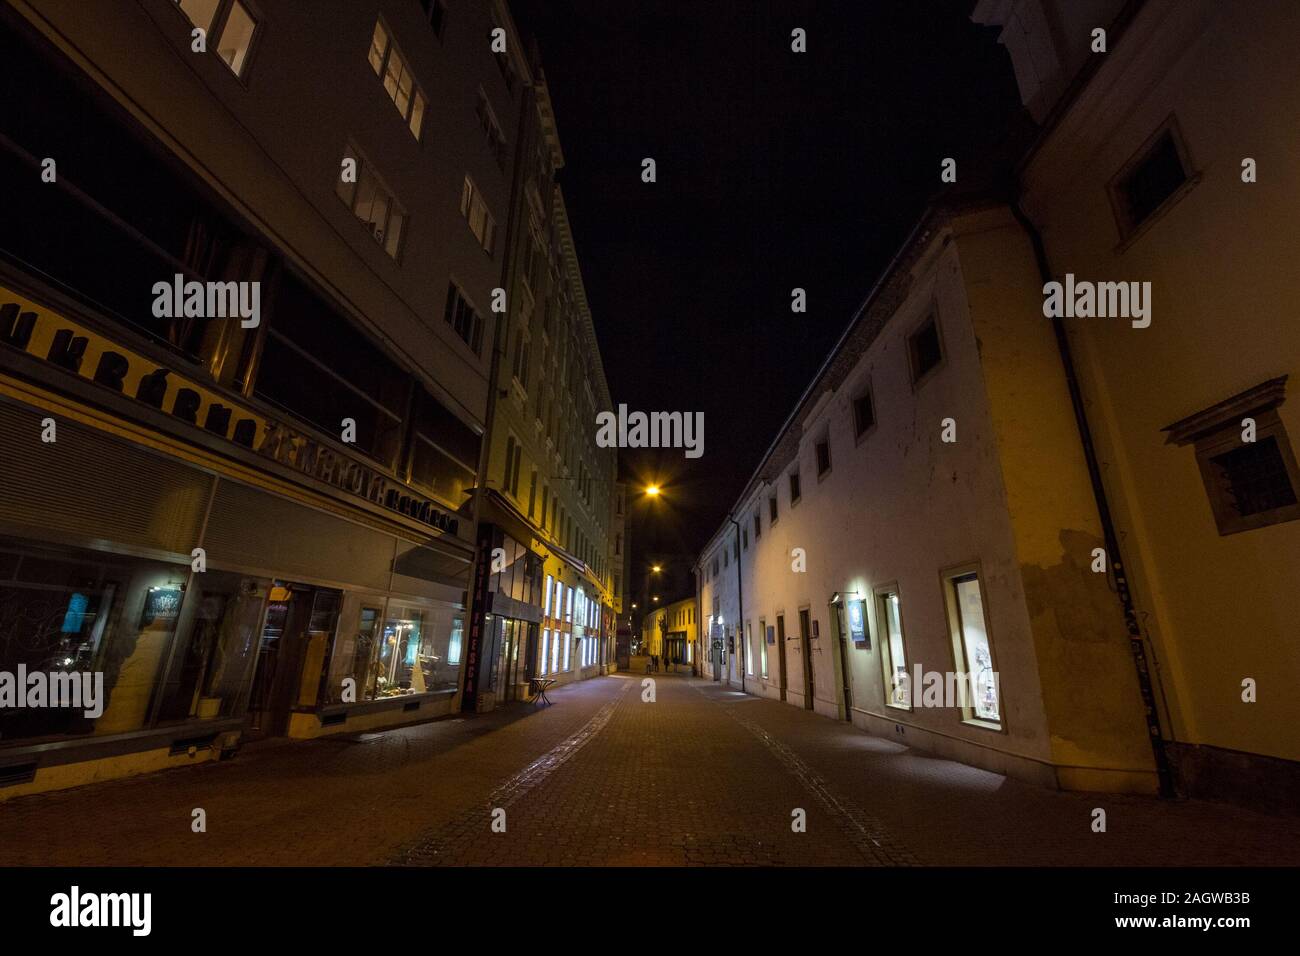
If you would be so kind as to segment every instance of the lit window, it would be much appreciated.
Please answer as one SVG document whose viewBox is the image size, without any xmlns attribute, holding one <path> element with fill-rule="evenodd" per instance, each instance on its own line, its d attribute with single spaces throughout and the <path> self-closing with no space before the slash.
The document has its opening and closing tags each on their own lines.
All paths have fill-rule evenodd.
<svg viewBox="0 0 1300 956">
<path fill-rule="evenodd" d="M 242 75 L 247 56 L 257 24 L 243 5 L 237 0 L 233 0 L 221 31 L 216 50 L 217 54 L 237 76 Z"/>
<path fill-rule="evenodd" d="M 210 31 L 220 0 L 176 0 L 177 4 L 194 25 L 206 32 Z"/>
<path fill-rule="evenodd" d="M 336 185 L 336 194 L 367 227 L 373 237 L 391 258 L 397 259 L 404 227 L 405 213 L 378 179 L 371 167 L 357 156 L 354 150 L 349 147 L 344 152 L 344 163 L 340 164 L 340 175 Z M 347 169 L 354 164 L 355 177 L 346 179 Z"/>
<path fill-rule="evenodd" d="M 767 644 L 773 640 L 770 630 L 767 626 L 764 619 L 760 619 L 759 626 L 759 646 L 760 676 L 764 679 L 768 679 L 768 651 Z"/>
<path fill-rule="evenodd" d="M 890 706 L 910 710 L 912 697 L 909 686 L 906 650 L 902 626 L 899 594 L 897 590 L 886 588 L 876 592 L 878 617 L 883 626 L 884 638 L 881 642 L 881 660 L 885 686 L 886 703 Z"/>
<path fill-rule="evenodd" d="M 468 223 L 472 232 L 484 250 L 490 254 L 493 250 L 495 231 L 495 220 L 488 210 L 486 203 L 471 178 L 466 176 L 463 186 L 460 210 L 462 215 Z"/>
<path fill-rule="evenodd" d="M 545 676 L 548 672 L 548 652 L 550 641 L 550 629 L 543 629 L 538 666 L 538 676 Z"/>
<path fill-rule="evenodd" d="M 1001 727 L 997 673 L 994 668 L 986 614 L 978 574 L 973 571 L 951 573 L 945 577 L 945 592 L 948 616 L 955 657 L 960 672 L 968 676 L 958 680 L 957 688 L 964 721 L 978 720 Z"/>
<path fill-rule="evenodd" d="M 382 77 L 383 86 L 415 139 L 419 140 L 426 106 L 426 99 L 416 86 L 414 76 L 407 62 L 397 49 L 382 22 L 377 20 L 368 53 L 368 60 L 376 75 Z"/>
<path fill-rule="evenodd" d="M 218 26 L 216 44 L 207 46 L 238 76 L 242 75 L 256 29 L 257 23 L 240 0 L 229 0 L 228 5 L 219 0 L 173 0 L 194 26 L 204 31 L 204 35 L 212 35 Z"/>
<path fill-rule="evenodd" d="M 552 576 L 547 574 L 544 595 L 544 615 L 549 617 L 551 609 L 551 600 Z"/>
<path fill-rule="evenodd" d="M 457 286 L 453 282 L 449 287 L 445 313 L 445 320 L 477 356 L 481 351 L 482 319 L 466 300 Z"/>
<path fill-rule="evenodd" d="M 754 658 L 752 638 L 751 622 L 745 621 L 746 668 L 746 672 L 748 676 L 754 676 Z"/>
</svg>

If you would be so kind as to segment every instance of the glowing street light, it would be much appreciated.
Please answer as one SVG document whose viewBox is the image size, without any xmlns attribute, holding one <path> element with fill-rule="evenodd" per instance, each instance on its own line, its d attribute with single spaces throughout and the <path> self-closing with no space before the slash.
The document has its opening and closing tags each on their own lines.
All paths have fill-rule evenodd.
<svg viewBox="0 0 1300 956">
<path fill-rule="evenodd" d="M 655 497 L 659 495 L 661 490 L 659 486 L 653 484 L 646 487 L 645 494 L 650 497 Z"/>
<path fill-rule="evenodd" d="M 653 565 L 651 569 L 653 573 L 658 573 L 662 570 L 660 565 Z"/>
</svg>

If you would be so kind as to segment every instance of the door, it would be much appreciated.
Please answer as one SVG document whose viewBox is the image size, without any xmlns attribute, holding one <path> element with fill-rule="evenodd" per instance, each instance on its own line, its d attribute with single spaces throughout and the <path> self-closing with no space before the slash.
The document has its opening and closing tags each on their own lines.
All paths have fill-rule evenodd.
<svg viewBox="0 0 1300 956">
<path fill-rule="evenodd" d="M 777 615 L 777 633 L 779 653 L 779 699 L 784 702 L 787 698 L 787 668 L 786 639 L 783 615 Z"/>
<path fill-rule="evenodd" d="M 334 635 L 340 604 L 341 592 L 277 582 L 272 589 L 260 643 L 257 667 L 250 697 L 248 731 L 251 738 L 287 735 L 291 713 L 298 706 L 310 708 L 315 705 L 324 668 L 326 651 Z"/>
<path fill-rule="evenodd" d="M 849 666 L 850 657 L 848 651 L 847 622 L 844 608 L 839 604 L 832 604 L 831 609 L 835 630 L 837 650 L 840 671 L 843 717 L 846 721 L 851 721 L 851 714 L 853 704 Z"/>
<path fill-rule="evenodd" d="M 815 684 L 811 654 L 810 625 L 810 618 L 809 609 L 799 609 L 800 645 L 803 667 L 803 679 L 804 709 L 813 709 L 814 704 Z"/>
</svg>

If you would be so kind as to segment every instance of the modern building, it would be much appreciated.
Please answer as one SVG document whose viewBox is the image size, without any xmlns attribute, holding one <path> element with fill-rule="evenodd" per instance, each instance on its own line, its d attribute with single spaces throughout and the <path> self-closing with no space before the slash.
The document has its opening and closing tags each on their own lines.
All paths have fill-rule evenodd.
<svg viewBox="0 0 1300 956">
<path fill-rule="evenodd" d="M 381 0 L 368 4 L 306 4 L 245 0 L 138 0 L 101 15 L 59 0 L 16 0 L 0 9 L 5 95 L 0 102 L 0 173 L 9 227 L 0 234 L 0 683 L 22 672 L 75 672 L 103 679 L 102 708 L 0 708 L 0 798 L 219 757 L 248 737 L 356 732 L 459 710 L 468 644 L 466 607 L 476 543 L 473 492 L 486 462 L 492 356 L 497 352 L 493 291 L 514 288 L 518 169 L 539 159 L 518 149 L 535 106 L 531 70 L 503 3 Z M 575 507 L 564 538 L 552 524 L 553 545 L 594 568 L 610 509 L 587 516 Z M 576 303 L 555 346 L 593 366 L 585 304 Z M 556 195 L 547 229 L 564 238 Z M 488 46 L 495 30 L 505 30 L 505 51 Z M 329 69 L 328 102 L 322 102 L 321 68 Z M 544 580 L 526 561 L 520 580 Z M 597 402 L 604 378 L 587 374 Z M 572 283 L 571 259 L 554 259 Z"/>
<path fill-rule="evenodd" d="M 1185 793 L 1294 804 L 1297 776 L 1295 695 L 1259 692 L 1300 678 L 1284 627 L 1294 614 L 1300 478 L 1286 435 L 1300 424 L 1283 400 L 1299 342 L 1283 311 L 1297 241 L 1279 218 L 1296 203 L 1294 91 L 1285 85 L 1300 9 L 1265 3 L 1248 15 L 1216 3 L 988 0 L 975 7 L 975 20 L 1001 25 L 1037 134 L 1005 182 L 963 183 L 931 205 L 872 290 L 769 448 L 723 525 L 700 556 L 701 611 L 728 621 L 734 595 L 747 689 L 970 764 L 1064 788 Z M 725 567 L 739 528 L 740 573 L 733 586 Z M 1068 289 L 1071 309 L 1062 315 L 1052 301 Z M 720 672 L 739 686 L 734 666 Z"/>
</svg>

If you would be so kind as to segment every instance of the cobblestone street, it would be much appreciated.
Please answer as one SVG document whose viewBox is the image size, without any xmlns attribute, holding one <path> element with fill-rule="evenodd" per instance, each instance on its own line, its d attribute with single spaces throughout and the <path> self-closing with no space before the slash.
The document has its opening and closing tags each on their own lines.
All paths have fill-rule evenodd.
<svg viewBox="0 0 1300 956">
<path fill-rule="evenodd" d="M 480 717 L 423 724 L 376 735 L 249 746 L 233 761 L 0 803 L 0 865 L 375 865 L 830 865 L 856 866 L 1017 864 L 1021 865 L 1300 864 L 1300 822 L 1214 804 L 1052 792 L 924 754 L 780 703 L 750 697 L 687 676 L 659 675 L 655 703 L 642 701 L 641 676 L 627 673 L 553 689 L 553 707 L 514 706 Z M 1091 809 L 1107 808 L 1108 833 L 1090 831 Z M 207 833 L 191 833 L 191 812 L 201 806 L 207 813 Z M 505 833 L 492 832 L 492 809 L 505 810 Z M 792 830 L 792 812 L 806 812 L 806 832 Z"/>
</svg>

